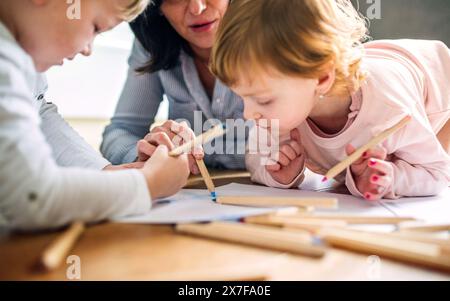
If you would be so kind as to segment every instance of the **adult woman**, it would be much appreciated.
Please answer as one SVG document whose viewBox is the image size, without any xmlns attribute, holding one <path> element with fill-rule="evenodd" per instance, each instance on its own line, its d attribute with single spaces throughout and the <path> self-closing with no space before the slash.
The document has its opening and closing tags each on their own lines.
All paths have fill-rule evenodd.
<svg viewBox="0 0 450 301">
<path fill-rule="evenodd" d="M 207 68 L 216 30 L 229 5 L 229 0 L 156 0 L 131 26 L 136 38 L 129 64 L 130 68 L 127 80 L 111 124 L 105 130 L 101 150 L 104 156 L 114 164 L 145 160 L 152 154 L 148 143 L 158 144 L 162 141 L 153 141 L 155 136 L 147 135 L 164 95 L 169 99 L 169 119 L 184 119 L 190 122 L 191 126 L 206 119 L 217 119 L 224 122 L 228 119 L 242 118 L 243 106 L 241 99 L 214 77 Z M 206 154 L 205 162 L 209 167 L 235 169 L 245 168 L 244 155 L 228 154 Z M 225 140 L 225 149 L 235 149 L 235 143 L 245 143 L 244 139 L 237 140 L 229 135 Z M 201 120 L 194 120 L 195 111 L 200 112 Z M 198 172 L 194 164 L 191 169 L 194 173 Z"/>
</svg>

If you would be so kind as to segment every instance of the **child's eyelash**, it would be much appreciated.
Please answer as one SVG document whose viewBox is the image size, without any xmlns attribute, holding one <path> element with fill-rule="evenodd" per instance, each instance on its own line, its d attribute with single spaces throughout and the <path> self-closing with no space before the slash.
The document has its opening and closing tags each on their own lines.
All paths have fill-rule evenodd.
<svg viewBox="0 0 450 301">
<path fill-rule="evenodd" d="M 262 106 L 268 105 L 273 101 L 269 100 L 271 101 L 262 102 L 258 102 L 258 104 Z"/>
</svg>

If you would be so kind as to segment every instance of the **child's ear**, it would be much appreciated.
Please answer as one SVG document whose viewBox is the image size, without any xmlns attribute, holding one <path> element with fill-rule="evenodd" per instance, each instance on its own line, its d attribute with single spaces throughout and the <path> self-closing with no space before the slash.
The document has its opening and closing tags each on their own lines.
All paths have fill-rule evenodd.
<svg viewBox="0 0 450 301">
<path fill-rule="evenodd" d="M 318 79 L 318 83 L 317 88 L 316 90 L 318 95 L 326 95 L 330 90 L 335 82 L 336 76 L 334 65 L 333 63 L 329 63 L 324 69 L 324 70 L 320 75 Z"/>
</svg>

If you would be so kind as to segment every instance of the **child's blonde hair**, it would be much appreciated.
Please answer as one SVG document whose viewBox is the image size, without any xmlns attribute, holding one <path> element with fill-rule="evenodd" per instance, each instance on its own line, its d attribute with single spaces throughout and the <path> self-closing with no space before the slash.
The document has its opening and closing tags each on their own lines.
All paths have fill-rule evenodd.
<svg viewBox="0 0 450 301">
<path fill-rule="evenodd" d="M 212 53 L 211 71 L 227 85 L 232 86 L 238 82 L 238 77 L 242 75 L 251 80 L 252 72 L 273 67 L 280 72 L 289 75 L 310 78 L 319 77 L 332 64 L 336 71 L 336 80 L 328 95 L 339 95 L 357 90 L 364 77 L 360 69 L 360 64 L 363 53 L 362 43 L 366 38 L 367 29 L 365 21 L 356 11 L 349 0 L 233 0 L 221 24 Z"/>
<path fill-rule="evenodd" d="M 125 21 L 130 22 L 132 21 L 146 9 L 149 4 L 151 0 L 129 0 L 129 4 L 125 7 L 121 7 L 121 16 Z"/>
</svg>

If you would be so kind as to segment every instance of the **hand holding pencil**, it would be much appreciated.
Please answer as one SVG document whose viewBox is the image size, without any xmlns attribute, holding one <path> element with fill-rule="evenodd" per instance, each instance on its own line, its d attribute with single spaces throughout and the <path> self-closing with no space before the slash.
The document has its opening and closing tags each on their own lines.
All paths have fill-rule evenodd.
<svg viewBox="0 0 450 301">
<path fill-rule="evenodd" d="M 389 190 L 392 182 L 394 169 L 391 162 L 387 161 L 387 153 L 386 149 L 380 146 L 377 146 L 364 152 L 362 156 L 349 167 L 355 182 L 357 189 L 363 194 L 365 199 L 372 201 L 382 199 Z M 351 155 L 356 150 L 350 145 L 348 145 L 346 150 L 348 155 Z"/>
<path fill-rule="evenodd" d="M 387 155 L 385 150 L 378 147 L 379 144 L 405 126 L 410 122 L 412 116 L 406 116 L 395 125 L 374 137 L 366 144 L 356 150 L 351 146 L 347 146 L 346 150 L 349 156 L 341 162 L 329 170 L 324 177 L 323 181 L 331 179 L 350 166 L 353 173 L 356 173 L 356 181 L 359 191 L 364 194 L 364 198 L 371 200 L 377 200 L 382 198 L 385 194 L 393 178 L 393 164 L 385 161 Z M 375 155 L 372 159 L 370 155 Z M 367 162 L 365 160 L 370 158 Z"/>
<path fill-rule="evenodd" d="M 161 125 L 153 128 L 142 140 L 138 141 L 137 146 L 138 157 L 137 162 L 146 162 L 154 153 L 158 145 L 164 145 L 171 150 L 176 147 L 194 139 L 195 135 L 185 122 L 180 123 L 170 120 L 168 120 Z M 200 173 L 196 161 L 204 158 L 203 149 L 201 144 L 193 146 L 192 150 L 188 153 L 189 168 L 192 174 L 196 175 Z"/>
<path fill-rule="evenodd" d="M 151 130 L 151 133 L 147 135 L 144 139 L 138 142 L 138 160 L 147 160 L 151 161 L 161 145 L 166 146 L 170 151 L 167 155 L 175 158 L 189 154 L 189 163 L 190 171 L 195 174 L 200 172 L 211 195 L 212 200 L 216 201 L 215 187 L 203 160 L 204 155 L 202 145 L 216 138 L 224 135 L 226 130 L 222 124 L 216 125 L 208 131 L 196 137 L 194 133 L 185 122 L 179 123 L 169 120 L 162 125 Z M 154 182 L 158 182 L 158 179 L 153 179 Z M 157 165 L 157 162 L 153 163 Z M 177 169 L 172 169 L 172 171 Z"/>
</svg>

